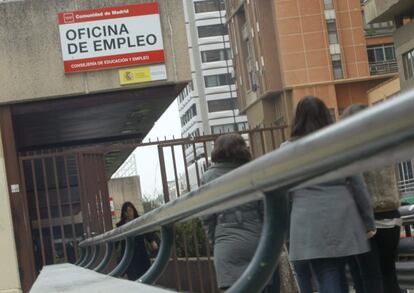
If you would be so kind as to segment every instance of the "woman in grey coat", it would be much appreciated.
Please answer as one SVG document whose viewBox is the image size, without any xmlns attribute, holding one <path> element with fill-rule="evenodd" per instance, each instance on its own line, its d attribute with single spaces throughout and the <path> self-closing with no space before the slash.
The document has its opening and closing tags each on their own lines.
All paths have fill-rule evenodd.
<svg viewBox="0 0 414 293">
<path fill-rule="evenodd" d="M 202 218 L 203 225 L 210 241 L 214 246 L 214 261 L 217 277 L 218 287 L 223 290 L 232 286 L 242 274 L 248 265 L 254 253 L 259 242 L 262 228 L 262 217 L 263 209 L 259 201 L 256 201 L 233 208 L 227 210 L 221 213 L 212 215 Z M 251 156 L 244 140 L 239 134 L 227 134 L 219 137 L 215 142 L 211 157 L 213 164 L 202 176 L 202 184 L 207 183 L 237 168 L 251 160 Z"/>
<path fill-rule="evenodd" d="M 214 261 L 218 285 L 220 289 L 224 290 L 232 286 L 243 273 L 252 259 L 260 240 L 263 221 L 263 206 L 261 201 L 254 201 L 224 211 L 220 213 L 207 216 L 202 218 L 203 225 L 208 235 L 210 241 L 214 246 Z M 211 157 L 213 164 L 203 175 L 202 180 L 202 184 L 207 183 L 231 171 L 245 163 L 251 160 L 251 155 L 243 138 L 238 134 L 227 134 L 221 136 L 215 141 L 214 148 Z M 294 280 L 285 254 L 281 260 L 279 267 L 280 278 L 282 283 L 280 286 L 280 292 L 289 293 L 293 293 L 297 292 Z M 264 292 L 270 292 L 274 293 L 279 292 L 279 274 L 275 274 L 275 276 L 267 287 Z"/>
<path fill-rule="evenodd" d="M 375 232 L 375 226 L 372 209 L 369 202 L 369 196 L 361 175 L 349 177 L 315 185 L 292 191 L 291 196 L 292 207 L 291 212 L 289 247 L 289 258 L 293 263 L 294 267 L 302 293 L 312 292 L 309 275 L 309 267 L 311 267 L 316 277 L 319 293 L 338 293 L 349 292 L 345 277 L 345 263 L 348 256 L 367 252 L 369 248 L 367 238 Z M 296 115 L 292 130 L 292 140 L 297 140 L 332 123 L 332 119 L 328 110 L 323 102 L 315 97 L 309 96 L 304 98 L 297 104 Z"/>
</svg>

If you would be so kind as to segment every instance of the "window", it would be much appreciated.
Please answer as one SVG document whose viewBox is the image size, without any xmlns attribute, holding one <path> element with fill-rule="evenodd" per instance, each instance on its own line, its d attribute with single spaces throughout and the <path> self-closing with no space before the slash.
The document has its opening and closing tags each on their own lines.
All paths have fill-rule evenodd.
<svg viewBox="0 0 414 293">
<path fill-rule="evenodd" d="M 215 24 L 213 25 L 199 26 L 198 29 L 198 34 L 199 38 L 209 37 L 216 36 L 228 35 L 228 30 L 226 25 L 222 24 Z"/>
<path fill-rule="evenodd" d="M 210 12 L 222 10 L 225 10 L 225 5 L 224 0 L 209 0 L 205 1 L 200 1 L 194 2 L 195 12 L 197 13 Z"/>
<path fill-rule="evenodd" d="M 403 193 L 408 192 L 412 193 L 414 190 L 413 181 L 414 183 L 414 175 L 412 163 L 409 159 L 409 161 L 405 161 L 398 164 L 399 176 L 399 181 L 398 183 L 400 192 Z"/>
<path fill-rule="evenodd" d="M 211 130 L 213 134 L 217 134 L 231 132 L 235 131 L 234 124 L 227 124 L 223 125 L 219 125 L 213 126 L 212 125 Z"/>
<path fill-rule="evenodd" d="M 247 54 L 245 62 L 246 62 L 249 82 L 248 83 L 248 89 L 254 92 L 257 90 L 257 78 L 256 65 L 254 52 L 252 40 L 250 38 L 246 40 L 246 42 Z"/>
<path fill-rule="evenodd" d="M 333 4 L 332 0 L 324 0 L 324 2 L 325 10 L 329 10 L 334 8 L 333 5 Z"/>
<path fill-rule="evenodd" d="M 395 54 L 395 50 L 393 44 L 386 44 L 388 45 L 372 46 L 371 46 L 367 48 L 368 52 L 368 59 L 369 63 L 383 62 L 388 61 L 395 61 L 396 59 Z"/>
<path fill-rule="evenodd" d="M 203 51 L 201 52 L 202 62 L 204 63 L 220 61 L 227 60 L 231 59 L 231 51 L 228 47 L 227 49 L 222 49 Z"/>
<path fill-rule="evenodd" d="M 211 112 L 225 111 L 229 110 L 238 109 L 238 107 L 237 98 L 227 98 L 229 99 L 224 99 L 214 100 L 208 101 L 208 111 Z"/>
<path fill-rule="evenodd" d="M 400 179 L 401 181 L 414 178 L 412 163 L 411 161 L 404 161 L 406 162 L 402 162 L 398 165 L 399 167 L 399 173 Z"/>
<path fill-rule="evenodd" d="M 407 80 L 413 78 L 414 74 L 414 49 L 413 49 L 408 52 L 403 54 L 402 57 L 403 62 L 404 74 L 405 80 Z"/>
<path fill-rule="evenodd" d="M 208 88 L 209 87 L 213 87 L 227 85 L 233 84 L 233 81 L 230 74 L 218 74 L 220 75 L 215 75 L 205 76 L 204 78 L 205 82 L 205 86 Z"/>
<path fill-rule="evenodd" d="M 187 124 L 191 119 L 197 115 L 197 111 L 196 106 L 194 103 L 184 114 L 184 115 L 180 117 L 181 121 L 181 125 L 183 126 Z"/>
<path fill-rule="evenodd" d="M 180 103 L 184 101 L 184 100 L 191 92 L 193 90 L 192 85 L 192 80 L 182 91 L 179 95 L 179 97 L 178 95 L 179 101 Z"/>
<path fill-rule="evenodd" d="M 230 124 L 218 125 L 210 127 L 213 134 L 217 134 L 229 132 L 234 132 L 235 130 L 235 124 L 233 123 Z M 247 122 L 240 122 L 236 124 L 239 131 L 248 129 L 249 127 Z"/>
<path fill-rule="evenodd" d="M 341 79 L 343 78 L 343 74 L 342 67 L 341 58 L 340 54 L 333 54 L 335 55 L 331 55 L 332 62 L 333 72 L 334 79 Z"/>
<path fill-rule="evenodd" d="M 335 20 L 329 20 L 327 23 L 328 36 L 329 44 L 338 44 L 338 39 L 337 35 L 336 22 Z"/>
</svg>

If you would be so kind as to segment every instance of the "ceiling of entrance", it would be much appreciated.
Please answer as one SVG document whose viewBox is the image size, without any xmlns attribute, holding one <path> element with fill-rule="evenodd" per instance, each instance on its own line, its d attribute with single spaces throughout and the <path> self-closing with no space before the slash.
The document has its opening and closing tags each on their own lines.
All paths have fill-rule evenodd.
<svg viewBox="0 0 414 293">
<path fill-rule="evenodd" d="M 134 139 L 139 141 L 143 139 L 163 112 L 180 92 L 184 85 L 167 86 L 89 95 L 13 105 L 12 111 L 17 151 L 37 151 L 41 150 L 108 143 Z M 107 165 L 111 170 L 115 167 L 110 165 L 119 165 L 129 152 L 118 152 Z"/>
</svg>

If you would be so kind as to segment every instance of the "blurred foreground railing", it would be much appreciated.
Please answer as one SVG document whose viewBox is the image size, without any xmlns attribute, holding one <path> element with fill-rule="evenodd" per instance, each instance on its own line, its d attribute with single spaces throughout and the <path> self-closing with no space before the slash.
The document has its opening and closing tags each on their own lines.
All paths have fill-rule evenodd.
<svg viewBox="0 0 414 293">
<path fill-rule="evenodd" d="M 288 213 L 286 191 L 290 189 L 346 176 L 406 159 L 412 151 L 414 144 L 414 92 L 409 92 L 367 110 L 344 121 L 315 133 L 293 143 L 288 147 L 274 151 L 255 160 L 182 197 L 177 199 L 130 222 L 121 227 L 91 238 L 80 243 L 82 256 L 76 264 L 100 272 L 104 271 L 111 259 L 115 241 L 126 240 L 126 249 L 121 261 L 108 275 L 119 277 L 124 273 L 130 262 L 133 251 L 131 247 L 134 236 L 161 229 L 161 246 L 158 256 L 149 270 L 138 281 L 152 285 L 161 274 L 169 260 L 173 242 L 173 233 L 172 228 L 175 223 L 219 211 L 251 201 L 264 198 L 265 206 L 265 215 L 263 231 L 259 245 L 252 261 L 242 276 L 227 292 L 260 292 L 273 273 L 285 239 Z M 414 276 L 414 263 L 406 263 L 404 269 L 404 275 Z M 98 262 L 100 246 L 104 244 L 106 248 L 104 257 Z"/>
</svg>

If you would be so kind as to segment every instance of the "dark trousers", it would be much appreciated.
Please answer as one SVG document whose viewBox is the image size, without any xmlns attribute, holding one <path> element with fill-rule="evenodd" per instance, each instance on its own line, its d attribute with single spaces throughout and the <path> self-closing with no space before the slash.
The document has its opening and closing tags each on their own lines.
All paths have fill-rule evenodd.
<svg viewBox="0 0 414 293">
<path fill-rule="evenodd" d="M 328 258 L 299 261 L 293 262 L 293 265 L 301 293 L 313 293 L 312 282 L 312 270 L 317 281 L 318 293 L 349 293 L 348 286 L 345 275 L 345 269 L 346 257 L 339 257 L 337 258 Z"/>
<path fill-rule="evenodd" d="M 397 255 L 397 251 L 400 235 L 400 227 L 393 227 L 395 228 L 378 229 L 376 234 L 371 240 L 371 252 L 359 256 L 349 263 L 356 290 L 357 293 L 384 292 L 385 293 L 400 293 L 401 291 L 397 280 L 395 263 Z"/>
<path fill-rule="evenodd" d="M 349 257 L 348 263 L 354 284 L 354 288 L 357 293 L 384 293 L 382 275 L 379 262 L 379 257 L 377 249 L 373 248 L 375 245 L 374 241 L 371 238 L 371 249 L 369 252 Z"/>
<path fill-rule="evenodd" d="M 301 293 L 311 293 L 313 292 L 312 279 L 312 274 L 310 262 L 311 261 L 305 260 L 301 261 L 296 261 L 292 262 L 293 268 L 295 273 L 299 288 Z"/>
<path fill-rule="evenodd" d="M 311 265 L 317 281 L 318 293 L 348 293 L 349 290 L 345 274 L 346 257 L 339 257 L 337 258 L 333 258 L 317 259 L 311 260 Z"/>
</svg>

